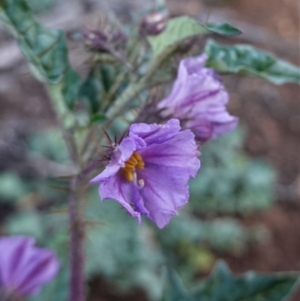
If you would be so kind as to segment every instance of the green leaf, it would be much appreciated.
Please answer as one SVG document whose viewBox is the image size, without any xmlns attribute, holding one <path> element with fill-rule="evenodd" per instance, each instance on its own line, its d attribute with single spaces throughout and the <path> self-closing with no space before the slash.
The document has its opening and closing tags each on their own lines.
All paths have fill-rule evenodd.
<svg viewBox="0 0 300 301">
<path fill-rule="evenodd" d="M 177 45 L 180 46 L 185 39 L 190 38 L 194 36 L 206 33 L 207 31 L 203 26 L 194 19 L 186 16 L 170 19 L 165 30 L 160 34 L 156 36 L 151 36 L 147 38 L 152 48 L 154 57 L 160 54 L 168 47 L 172 47 Z"/>
<path fill-rule="evenodd" d="M 100 113 L 93 115 L 91 119 L 91 123 L 101 123 L 105 121 L 106 119 L 106 118 L 105 114 L 101 113 Z"/>
<path fill-rule="evenodd" d="M 266 275 L 249 272 L 240 276 L 236 276 L 232 274 L 225 263 L 219 260 L 209 279 L 202 282 L 199 289 L 190 292 L 185 295 L 180 283 L 173 274 L 170 274 L 168 278 L 171 288 L 167 293 L 164 300 L 169 301 L 179 300 L 190 301 L 208 300 L 219 301 L 283 301 L 288 297 L 298 281 L 299 277 L 297 275 L 289 273 L 281 273 Z M 174 297 L 175 294 L 180 297 Z"/>
<path fill-rule="evenodd" d="M 58 128 L 51 128 L 46 130 L 35 133 L 31 135 L 27 138 L 27 146 L 30 152 L 36 153 L 40 155 L 45 158 L 47 158 L 52 161 L 62 163 L 66 163 L 68 159 L 68 152 L 65 144 L 61 134 Z"/>
<path fill-rule="evenodd" d="M 240 74 L 243 75 L 250 75 L 265 79 L 275 84 L 294 83 L 300 84 L 300 68 L 286 61 L 280 59 L 267 52 L 258 49 L 250 45 L 240 44 L 229 46 L 223 45 L 218 43 L 213 40 L 209 40 L 205 48 L 205 52 L 207 53 L 208 57 L 207 65 L 215 69 L 220 72 Z"/>
<path fill-rule="evenodd" d="M 17 38 L 21 50 L 25 56 L 34 67 L 39 74 L 38 78 L 51 84 L 63 83 L 61 92 L 68 107 L 72 107 L 78 92 L 78 85 L 80 81 L 80 77 L 71 67 L 68 60 L 67 51 L 67 47 L 64 33 L 59 30 L 50 30 L 46 28 L 38 22 L 25 0 L 0 0 L 0 18 L 8 27 Z"/>
<path fill-rule="evenodd" d="M 165 289 L 165 295 L 167 295 L 166 299 L 162 299 L 164 300 L 169 301 L 188 301 L 189 299 L 187 291 L 186 291 L 182 282 L 179 276 L 176 272 L 171 270 L 167 270 L 167 274 L 168 282 L 169 282 Z"/>
<path fill-rule="evenodd" d="M 79 92 L 79 99 L 84 102 L 88 103 L 91 113 L 95 113 L 99 111 L 101 99 L 102 91 L 103 93 L 103 88 L 101 84 L 100 79 L 98 78 L 96 70 L 92 70 L 89 74 L 84 82 L 81 86 Z"/>
<path fill-rule="evenodd" d="M 65 72 L 62 89 L 62 94 L 65 102 L 69 108 L 73 108 L 75 100 L 76 100 L 81 82 L 81 79 L 79 75 L 72 68 L 68 68 L 66 72 Z"/>
<path fill-rule="evenodd" d="M 230 36 L 234 36 L 242 34 L 242 31 L 234 27 L 227 23 L 208 23 L 204 25 L 206 29 L 213 33 L 215 33 L 221 35 Z"/>
<path fill-rule="evenodd" d="M 299 277 L 291 274 L 273 274 L 268 275 L 258 274 L 254 272 L 249 272 L 241 276 L 234 276 L 230 271 L 224 262 L 219 262 L 213 272 L 211 277 L 203 284 L 203 288 L 193 294 L 194 300 L 200 300 L 206 296 L 210 296 L 210 298 L 216 301 L 257 301 L 261 300 L 268 301 L 282 301 L 290 295 L 290 293 L 298 281 Z"/>
<path fill-rule="evenodd" d="M 27 0 L 28 3 L 34 12 L 37 13 L 44 12 L 50 9 L 56 4 L 57 0 Z"/>
</svg>

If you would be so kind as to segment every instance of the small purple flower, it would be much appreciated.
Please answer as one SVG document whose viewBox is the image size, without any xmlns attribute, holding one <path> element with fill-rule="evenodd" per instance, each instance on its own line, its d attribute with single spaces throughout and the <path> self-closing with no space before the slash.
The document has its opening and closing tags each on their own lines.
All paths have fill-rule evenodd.
<svg viewBox="0 0 300 301">
<path fill-rule="evenodd" d="M 163 228 L 170 220 L 174 214 L 177 214 L 177 209 L 184 205 L 188 201 L 189 195 L 188 180 L 195 176 L 200 166 L 200 162 L 197 157 L 199 153 L 194 138 L 194 134 L 189 130 L 181 131 L 179 120 L 175 119 L 171 119 L 164 125 L 139 123 L 131 125 L 129 131 L 129 136 L 123 139 L 119 145 L 115 148 L 110 162 L 102 173 L 90 181 L 99 184 L 99 193 L 102 200 L 111 199 L 117 200 L 127 211 L 131 216 L 136 217 L 141 223 L 141 215 L 145 215 L 157 224 L 159 228 Z"/>
<path fill-rule="evenodd" d="M 198 141 L 203 142 L 209 139 L 217 137 L 234 129 L 237 125 L 238 119 L 227 112 L 226 107 L 229 97 L 218 75 L 213 69 L 205 68 L 205 64 L 207 56 L 204 54 L 198 57 L 192 57 L 184 59 L 180 62 L 177 78 L 169 95 L 158 103 L 158 109 L 160 109 L 163 117 L 168 117 L 172 116 L 178 118 L 181 122 L 184 128 L 188 128 L 193 131 Z"/>
<path fill-rule="evenodd" d="M 0 287 L 6 294 L 10 295 L 10 294 L 23 297 L 31 296 L 37 294 L 43 285 L 53 279 L 58 272 L 59 266 L 58 260 L 55 254 L 50 250 L 35 247 L 35 241 L 33 238 L 22 236 L 12 236 L 10 237 L 0 237 Z"/>
</svg>

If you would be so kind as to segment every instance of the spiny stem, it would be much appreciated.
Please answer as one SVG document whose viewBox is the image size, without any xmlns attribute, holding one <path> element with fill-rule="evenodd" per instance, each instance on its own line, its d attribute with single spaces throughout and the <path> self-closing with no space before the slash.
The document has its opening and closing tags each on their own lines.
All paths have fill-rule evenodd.
<svg viewBox="0 0 300 301">
<path fill-rule="evenodd" d="M 73 177 L 71 184 L 71 191 L 69 199 L 69 212 L 70 234 L 70 266 L 71 270 L 70 283 L 70 290 L 69 301 L 85 301 L 84 271 L 84 224 L 80 199 L 80 182 L 78 177 Z"/>
<path fill-rule="evenodd" d="M 73 114 L 66 106 L 61 94 L 61 87 L 58 85 L 49 85 L 48 88 L 56 115 L 66 143 L 71 161 L 76 169 L 76 174 L 72 177 L 71 181 L 69 199 L 69 213 L 70 235 L 70 270 L 69 293 L 69 301 L 85 301 L 85 286 L 84 263 L 84 231 L 83 208 L 81 208 L 82 203 L 80 170 L 80 158 L 78 154 L 77 148 L 73 132 L 76 128 L 76 120 Z"/>
</svg>

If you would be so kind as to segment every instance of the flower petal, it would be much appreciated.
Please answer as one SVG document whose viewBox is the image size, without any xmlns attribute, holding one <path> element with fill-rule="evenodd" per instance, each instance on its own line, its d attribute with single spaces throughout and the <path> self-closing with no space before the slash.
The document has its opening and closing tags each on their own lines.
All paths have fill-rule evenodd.
<svg viewBox="0 0 300 301">
<path fill-rule="evenodd" d="M 10 237 L 6 237 L 0 238 L 0 249 L 5 251 L 0 252 L 0 274 L 1 284 L 5 287 L 14 287 L 15 275 L 18 275 L 19 270 L 18 270 L 20 266 L 26 266 L 26 264 L 30 258 L 32 254 L 32 250 L 34 243 L 34 239 L 21 236 L 14 236 Z"/>
<path fill-rule="evenodd" d="M 140 123 L 131 125 L 130 128 L 129 136 L 132 137 L 139 137 L 143 139 L 147 144 L 147 145 L 155 143 L 156 144 L 163 143 L 163 142 L 168 140 L 175 136 L 180 130 L 181 129 L 179 120 L 177 119 L 170 119 L 166 124 L 162 125 L 154 124 L 150 124 Z"/>
<path fill-rule="evenodd" d="M 177 214 L 177 209 L 184 205 L 188 201 L 189 195 L 187 182 L 189 178 L 189 174 L 187 169 L 177 167 L 161 166 L 154 164 L 148 164 L 146 168 L 138 172 L 139 177 L 143 179 L 145 183 L 144 187 L 139 191 L 142 197 L 145 205 L 149 212 L 149 218 L 157 224 L 159 228 L 163 228 L 170 220 L 174 214 Z"/>
<path fill-rule="evenodd" d="M 232 118 L 227 121 L 228 122 L 218 123 L 214 123 L 214 130 L 212 136 L 212 138 L 215 138 L 220 136 L 221 135 L 228 133 L 233 130 L 235 129 L 238 124 L 239 119 L 235 117 L 231 116 Z"/>
<path fill-rule="evenodd" d="M 20 275 L 19 280 L 18 287 L 18 291 L 25 295 L 33 295 L 37 294 L 40 290 L 43 284 L 49 281 L 57 274 L 59 267 L 58 261 L 56 255 L 52 251 L 44 249 L 39 249 L 39 250 L 35 248 L 35 254 L 32 254 L 32 256 L 26 267 Z"/>
<path fill-rule="evenodd" d="M 1 285 L 5 290 L 12 291 L 21 296 L 28 296 L 36 294 L 40 290 L 42 285 L 52 279 L 58 271 L 59 265 L 56 255 L 52 251 L 45 249 L 39 249 L 34 246 L 34 239 L 23 236 L 13 236 L 11 237 L 5 237 L 0 239 L 0 249 L 5 251 L 0 252 L 0 273 Z"/>
<path fill-rule="evenodd" d="M 180 132 L 175 136 L 173 138 L 158 145 L 154 144 L 150 145 L 146 148 L 139 151 L 145 163 L 145 168 L 147 169 L 149 164 L 155 164 L 161 166 L 181 167 L 187 169 L 190 177 L 195 177 L 196 174 L 200 167 L 200 161 L 197 156 L 199 153 L 194 139 L 194 135 L 189 129 L 184 131 Z"/>
<path fill-rule="evenodd" d="M 201 69 L 205 67 L 207 56 L 206 54 L 202 54 L 197 57 L 189 57 L 182 60 L 182 64 L 185 69 L 186 69 L 188 74 L 198 73 Z"/>
<path fill-rule="evenodd" d="M 100 184 L 99 191 L 100 196 L 102 201 L 109 199 L 113 199 L 119 202 L 126 210 L 130 215 L 137 218 L 140 224 L 141 220 L 141 214 L 148 215 L 148 211 L 144 206 L 143 201 L 140 194 L 138 189 L 133 182 L 127 181 L 123 175 L 119 172 L 114 176 L 108 179 L 104 182 Z"/>
<path fill-rule="evenodd" d="M 238 118 L 230 115 L 225 111 L 223 116 L 218 116 L 221 118 L 214 117 L 213 115 L 204 117 L 199 119 L 190 120 L 186 122 L 186 127 L 191 128 L 195 135 L 198 141 L 204 142 L 210 139 L 216 138 L 233 130 L 237 126 L 238 122 Z"/>
<path fill-rule="evenodd" d="M 168 96 L 163 99 L 157 104 L 157 108 L 161 110 L 162 117 L 173 116 L 180 119 L 184 128 L 190 128 L 196 135 L 197 140 L 203 142 L 207 140 L 218 136 L 232 130 L 237 125 L 237 119 L 229 114 L 226 109 L 226 105 L 229 99 L 229 96 L 222 83 L 217 73 L 213 69 L 205 68 L 206 55 L 200 55 L 202 56 L 183 59 L 180 63 L 176 80 L 173 85 L 172 89 Z"/>
<path fill-rule="evenodd" d="M 119 202 L 127 211 L 132 216 L 136 217 L 141 223 L 141 215 L 145 215 L 154 221 L 161 228 L 167 224 L 173 215 L 177 213 L 176 210 L 187 202 L 189 196 L 187 183 L 190 177 L 194 177 L 200 166 L 200 160 L 197 158 L 198 152 L 193 133 L 189 130 L 180 132 L 180 127 L 179 120 L 175 119 L 171 119 L 164 125 L 153 124 L 149 125 L 141 123 L 132 125 L 129 132 L 129 137 L 135 144 L 137 153 L 140 157 L 137 164 L 129 168 L 133 176 L 128 179 L 123 172 L 122 167 L 118 158 L 112 160 L 108 167 L 114 170 L 110 173 L 106 170 L 92 181 L 95 182 L 100 181 L 99 193 L 102 200 L 113 199 Z"/>
<path fill-rule="evenodd" d="M 114 156 L 111 161 L 104 170 L 104 171 L 95 177 L 90 181 L 91 184 L 95 184 L 105 180 L 105 179 L 109 178 L 117 173 L 121 167 L 123 167 L 125 163 L 131 156 L 136 149 L 136 141 L 129 137 L 127 137 L 123 139 L 121 143 L 116 150 Z"/>
</svg>

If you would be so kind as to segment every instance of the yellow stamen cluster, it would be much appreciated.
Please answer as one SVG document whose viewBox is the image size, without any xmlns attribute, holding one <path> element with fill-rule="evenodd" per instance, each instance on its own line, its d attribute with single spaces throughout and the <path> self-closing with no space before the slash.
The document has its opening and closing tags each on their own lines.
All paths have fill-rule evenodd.
<svg viewBox="0 0 300 301">
<path fill-rule="evenodd" d="M 136 152 L 134 152 L 130 158 L 130 159 L 125 162 L 125 167 L 122 168 L 125 178 L 129 181 L 133 181 L 134 179 L 134 175 L 135 169 L 143 169 L 145 165 L 142 158 L 140 154 Z"/>
</svg>

